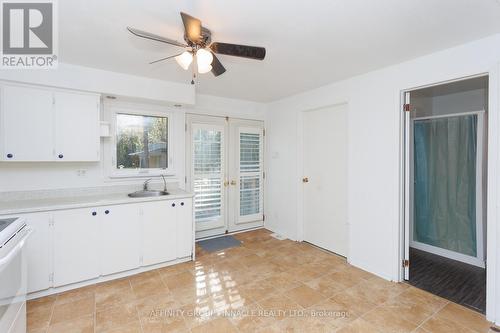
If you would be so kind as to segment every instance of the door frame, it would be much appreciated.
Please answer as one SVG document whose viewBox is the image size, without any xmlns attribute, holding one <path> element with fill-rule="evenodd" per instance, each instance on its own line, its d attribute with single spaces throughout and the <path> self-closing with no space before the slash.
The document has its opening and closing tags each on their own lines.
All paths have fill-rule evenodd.
<svg viewBox="0 0 500 333">
<path fill-rule="evenodd" d="M 228 141 L 229 131 L 227 118 L 218 116 L 214 116 L 199 114 L 186 113 L 185 128 L 186 165 L 185 178 L 186 190 L 191 191 L 193 186 L 192 145 L 192 127 L 193 123 L 199 123 L 207 125 L 221 126 L 221 120 L 224 120 L 224 146 L 222 149 L 224 169 L 223 176 L 222 192 L 223 198 L 222 202 L 223 206 L 223 225 L 218 227 L 208 227 L 198 231 L 196 229 L 196 221 L 193 222 L 194 227 L 195 239 L 204 238 L 221 235 L 227 233 L 228 227 L 228 193 L 226 183 L 228 179 Z M 193 212 L 194 210 L 194 197 L 193 199 Z"/>
<path fill-rule="evenodd" d="M 304 241 L 304 223 L 305 219 L 304 212 L 305 212 L 304 207 L 305 204 L 304 199 L 304 189 L 302 181 L 302 177 L 304 177 L 304 153 L 303 155 L 304 147 L 304 117 L 305 113 L 328 108 L 333 108 L 346 105 L 349 110 L 349 99 L 341 99 L 340 101 L 335 103 L 324 105 L 310 109 L 303 110 L 298 112 L 297 121 L 297 156 L 298 154 L 297 163 L 297 174 L 299 175 L 299 179 L 297 179 L 297 200 L 298 204 L 296 209 L 297 215 L 297 241 L 301 242 Z M 346 258 L 347 262 L 350 262 L 350 228 L 349 217 L 348 215 L 347 225 L 348 247 L 347 245 Z M 349 114 L 346 121 L 349 128 Z M 349 159 L 349 148 L 348 150 L 348 161 Z M 349 138 L 349 131 L 348 136 Z"/>
<path fill-rule="evenodd" d="M 499 230 L 497 226 L 497 190 L 500 180 L 497 173 L 499 141 L 500 119 L 498 114 L 500 102 L 500 85 L 498 81 L 500 76 L 500 64 L 497 64 L 494 69 L 472 75 L 457 77 L 447 80 L 423 85 L 398 89 L 396 93 L 397 106 L 396 110 L 399 121 L 400 130 L 399 159 L 399 209 L 399 220 L 397 233 L 399 237 L 397 262 L 399 282 L 403 282 L 405 278 L 405 270 L 402 263 L 405 258 L 406 243 L 405 238 L 405 190 L 406 186 L 405 177 L 405 117 L 404 107 L 405 101 L 405 93 L 419 89 L 485 76 L 489 77 L 488 94 L 488 114 L 486 143 L 487 165 L 486 179 L 485 184 L 487 184 L 486 221 L 487 230 L 486 239 L 487 244 L 486 249 L 487 264 L 486 277 L 486 319 L 492 321 L 496 318 L 497 306 L 496 300 L 498 285 L 496 280 L 497 274 L 497 234 Z"/>
<path fill-rule="evenodd" d="M 218 237 L 224 234 L 232 233 L 237 233 L 249 230 L 265 227 L 265 158 L 265 124 L 264 120 L 256 119 L 249 119 L 234 117 L 192 113 L 185 113 L 185 140 L 186 154 L 185 159 L 186 163 L 185 168 L 185 182 L 187 191 L 191 191 L 192 187 L 192 126 L 193 122 L 205 123 L 206 124 L 220 125 L 221 120 L 225 120 L 224 131 L 225 137 L 224 141 L 223 158 L 223 162 L 225 166 L 224 173 L 224 183 L 223 187 L 224 197 L 223 201 L 224 207 L 224 225 L 216 228 L 207 228 L 206 230 L 196 231 L 196 221 L 194 221 L 195 231 L 195 239 L 198 240 Z M 239 203 L 236 202 L 235 196 L 230 194 L 235 191 L 236 187 L 228 186 L 231 176 L 234 171 L 232 169 L 235 162 L 229 160 L 229 155 L 234 155 L 234 151 L 238 145 L 231 141 L 232 133 L 230 123 L 241 124 L 239 127 L 257 127 L 261 129 L 263 133 L 261 147 L 262 171 L 263 173 L 261 186 L 262 192 L 261 204 L 262 208 L 262 219 L 253 219 L 238 223 L 246 226 L 242 229 L 236 229 L 231 227 L 238 224 L 231 225 L 230 218 L 235 218 L 236 210 L 234 206 L 236 203 L 239 210 Z M 193 210 L 194 208 L 194 198 L 193 200 Z"/>
<path fill-rule="evenodd" d="M 228 210 L 230 218 L 228 221 L 228 231 L 231 233 L 254 228 L 263 227 L 265 220 L 264 216 L 265 176 L 265 168 L 264 159 L 265 153 L 264 149 L 265 145 L 265 139 L 264 122 L 259 120 L 252 120 L 236 118 L 229 118 L 228 122 L 229 126 L 229 137 L 233 139 L 228 141 L 229 151 L 228 155 L 236 156 L 233 160 L 228 160 L 228 173 L 230 182 L 237 177 L 236 182 L 236 186 L 230 186 L 228 189 Z M 249 132 L 254 132 L 262 135 L 262 140 L 260 144 L 261 176 L 260 177 L 262 194 L 260 200 L 261 212 L 242 218 L 239 216 L 240 202 L 234 192 L 239 192 L 240 188 L 239 175 L 239 163 L 236 163 L 239 159 L 240 154 L 239 135 L 242 129 L 248 129 Z M 231 218 L 233 219 L 234 223 L 231 223 Z M 238 226 L 244 226 L 239 229 Z M 234 138 L 238 138 L 237 142 Z"/>
</svg>

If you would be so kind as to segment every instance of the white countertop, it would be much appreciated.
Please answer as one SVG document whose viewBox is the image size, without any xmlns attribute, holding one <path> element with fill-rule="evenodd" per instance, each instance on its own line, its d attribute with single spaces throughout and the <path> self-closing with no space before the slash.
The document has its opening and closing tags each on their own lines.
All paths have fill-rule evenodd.
<svg viewBox="0 0 500 333">
<path fill-rule="evenodd" d="M 105 206 L 119 204 L 126 204 L 166 200 L 175 200 L 185 198 L 192 198 L 193 194 L 179 189 L 169 190 L 169 195 L 158 197 L 134 198 L 128 197 L 127 193 L 111 193 L 91 195 L 42 198 L 19 200 L 10 200 L 0 201 L 0 215 L 8 215 L 48 211 L 101 206 Z"/>
</svg>

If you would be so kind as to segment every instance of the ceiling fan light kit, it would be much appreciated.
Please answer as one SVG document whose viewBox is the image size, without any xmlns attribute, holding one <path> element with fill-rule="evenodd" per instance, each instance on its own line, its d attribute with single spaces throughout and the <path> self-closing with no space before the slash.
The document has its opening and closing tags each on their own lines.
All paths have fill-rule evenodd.
<svg viewBox="0 0 500 333">
<path fill-rule="evenodd" d="M 258 60 L 264 60 L 266 53 L 265 48 L 252 46 L 214 42 L 211 41 L 211 31 L 201 25 L 201 21 L 185 13 L 180 12 L 185 31 L 184 38 L 186 44 L 178 41 L 129 27 L 126 28 L 132 34 L 139 37 L 188 49 L 182 53 L 167 57 L 150 62 L 151 64 L 173 58 L 184 70 L 188 70 L 192 62 L 194 57 L 196 57 L 196 67 L 193 68 L 193 76 L 196 77 L 196 72 L 203 74 L 211 71 L 216 77 L 226 72 L 226 70 L 215 54 L 234 56 Z"/>
<path fill-rule="evenodd" d="M 193 56 L 191 52 L 186 51 L 181 54 L 175 57 L 176 62 L 185 70 L 189 70 L 188 69 L 193 60 Z"/>
</svg>

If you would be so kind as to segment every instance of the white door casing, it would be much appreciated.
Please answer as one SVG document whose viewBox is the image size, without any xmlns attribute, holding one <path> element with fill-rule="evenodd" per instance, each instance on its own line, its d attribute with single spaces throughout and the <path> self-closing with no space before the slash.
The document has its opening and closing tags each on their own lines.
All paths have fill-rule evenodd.
<svg viewBox="0 0 500 333">
<path fill-rule="evenodd" d="M 263 122 L 257 121 L 188 114 L 186 119 L 187 175 L 187 188 L 195 193 L 194 203 L 196 234 L 196 238 L 203 238 L 246 229 L 258 227 L 263 225 Z"/>
</svg>

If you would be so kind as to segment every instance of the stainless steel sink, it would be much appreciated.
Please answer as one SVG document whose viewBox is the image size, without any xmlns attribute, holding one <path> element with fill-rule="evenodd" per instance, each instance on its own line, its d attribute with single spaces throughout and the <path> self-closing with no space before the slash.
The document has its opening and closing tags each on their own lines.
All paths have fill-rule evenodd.
<svg viewBox="0 0 500 333">
<path fill-rule="evenodd" d="M 160 190 L 140 190 L 142 191 L 138 191 L 131 193 L 128 194 L 129 197 L 137 198 L 150 197 L 155 197 L 169 195 L 169 192 Z"/>
</svg>

